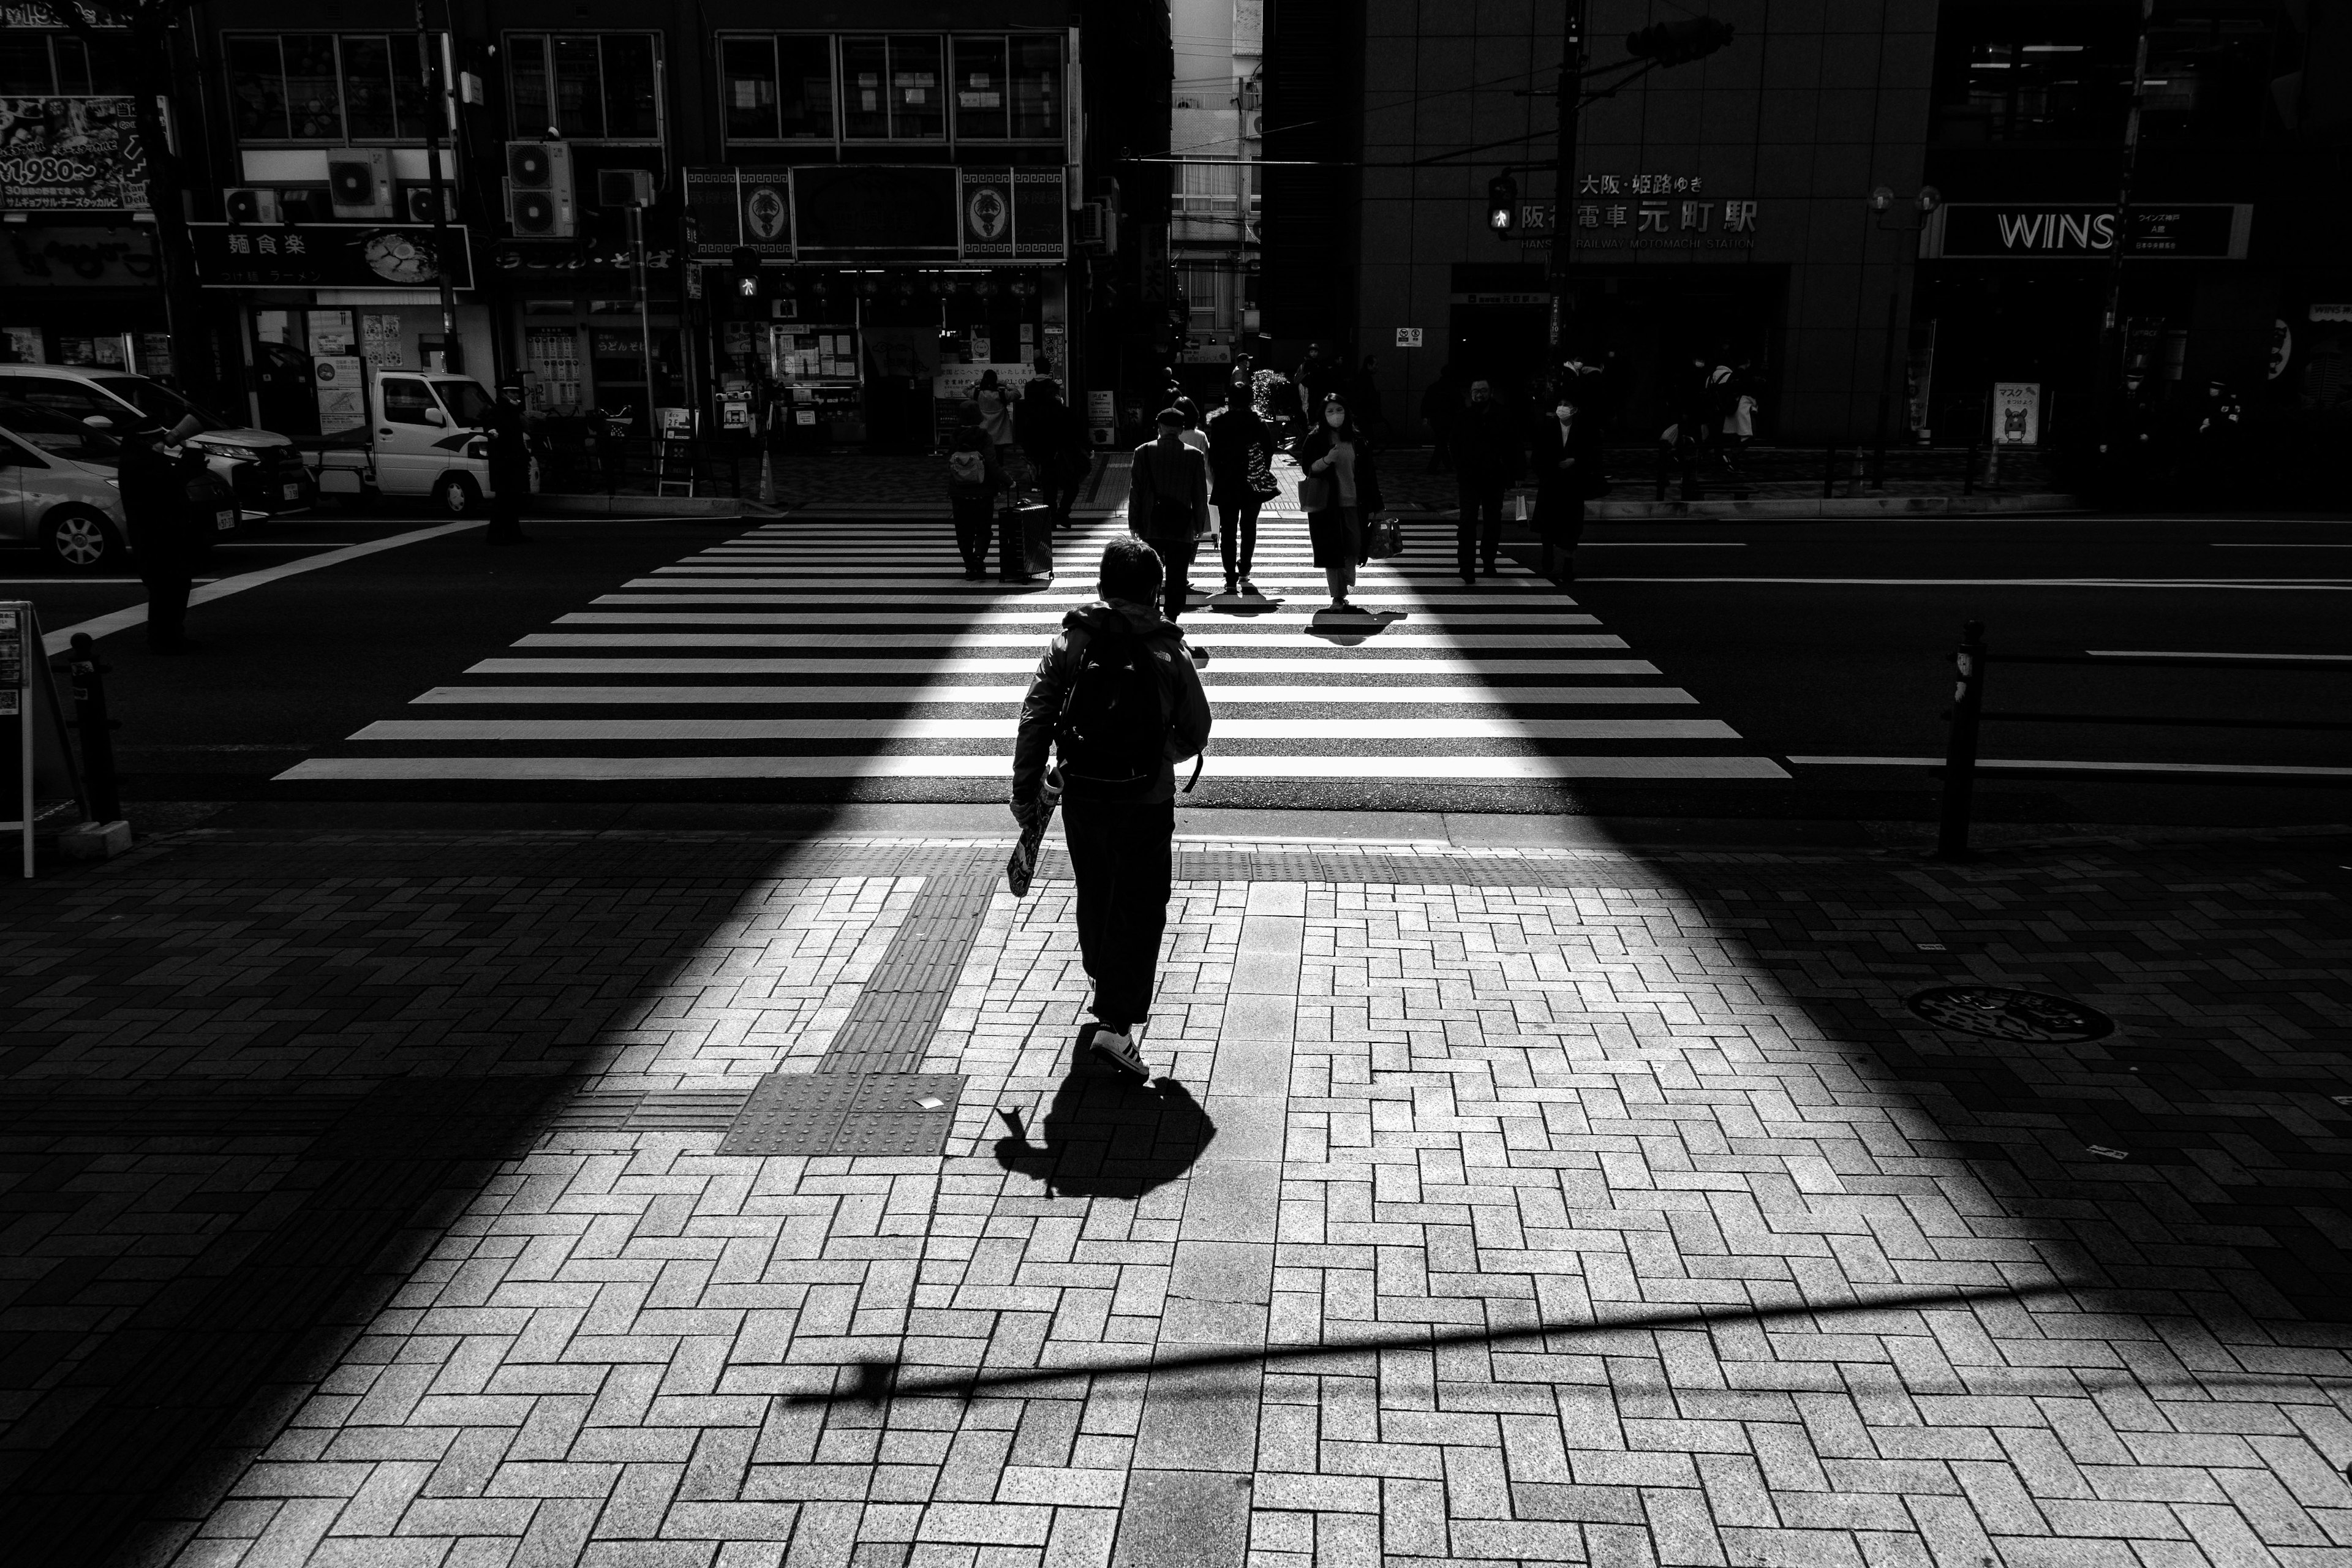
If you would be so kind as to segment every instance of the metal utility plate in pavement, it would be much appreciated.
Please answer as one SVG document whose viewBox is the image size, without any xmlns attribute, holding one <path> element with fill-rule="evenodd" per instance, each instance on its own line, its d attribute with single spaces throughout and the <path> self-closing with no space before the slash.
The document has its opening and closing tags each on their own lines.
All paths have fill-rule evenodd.
<svg viewBox="0 0 2352 1568">
<path fill-rule="evenodd" d="M 802 1155 L 924 1156 L 941 1154 L 966 1079 L 960 1074 L 883 1073 L 809 1073 L 767 1076 L 758 1082 L 718 1152 L 723 1155 Z M 934 1110 L 920 1105 L 926 1098 L 942 1102 Z"/>
</svg>

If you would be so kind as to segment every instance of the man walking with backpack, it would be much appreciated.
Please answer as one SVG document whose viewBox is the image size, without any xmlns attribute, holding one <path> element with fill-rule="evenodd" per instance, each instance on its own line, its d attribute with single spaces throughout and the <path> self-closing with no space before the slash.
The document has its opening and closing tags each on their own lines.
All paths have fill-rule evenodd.
<svg viewBox="0 0 2352 1568">
<path fill-rule="evenodd" d="M 1048 747 L 1055 752 L 1066 845 L 1077 887 L 1076 913 L 1082 961 L 1095 990 L 1080 1044 L 1138 1079 L 1150 1076 L 1134 1037 L 1149 1013 L 1171 879 L 1175 763 L 1201 754 L 1213 724 L 1207 700 L 1180 631 L 1156 613 L 1164 572 L 1159 555 L 1141 538 L 1113 538 L 1104 550 L 1096 603 L 1070 612 L 1038 667 L 1022 709 L 1013 759 L 1012 810 L 1025 830 L 1045 806 Z"/>
</svg>

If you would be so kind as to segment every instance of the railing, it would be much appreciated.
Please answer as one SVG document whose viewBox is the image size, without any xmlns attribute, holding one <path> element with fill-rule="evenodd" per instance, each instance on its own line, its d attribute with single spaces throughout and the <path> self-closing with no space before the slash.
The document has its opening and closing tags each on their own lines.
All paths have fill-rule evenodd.
<svg viewBox="0 0 2352 1568">
<path fill-rule="evenodd" d="M 1996 462 L 1982 447 L 1943 447 L 1841 446 L 1821 447 L 1754 446 L 1738 452 L 1720 446 L 1691 452 L 1661 446 L 1612 447 L 1607 461 L 1620 493 L 1639 486 L 1646 474 L 1654 500 L 1814 497 L 1822 499 L 1906 493 L 2017 493 L 2059 489 L 2037 454 L 2003 454 Z"/>
<path fill-rule="evenodd" d="M 556 429 L 542 432 L 538 447 L 542 494 L 616 494 L 625 490 L 656 493 L 664 479 L 678 479 L 682 469 L 691 472 L 695 495 L 742 497 L 758 487 L 761 450 L 749 437 L 698 437 L 684 441 L 640 436 L 616 436 L 581 429 Z"/>
<path fill-rule="evenodd" d="M 2115 767 L 2023 766 L 1978 761 L 1979 732 L 1981 722 L 2102 724 L 2282 731 L 2352 732 L 2352 721 L 2252 718 L 2212 718 L 2021 710 L 1986 710 L 1983 703 L 1986 677 L 1993 658 L 1984 640 L 1984 622 L 1965 622 L 1962 644 L 1954 656 L 1957 676 L 1951 709 L 1944 715 L 1948 724 L 1947 755 L 1943 768 L 1937 855 L 1943 859 L 1966 858 L 1975 778 L 1979 774 L 2114 781 L 2122 776 Z M 2339 664 L 2308 658 L 2143 653 L 2066 655 L 2002 654 L 2000 663 L 2015 666 L 2302 670 L 2352 673 L 2352 658 Z M 2168 783 L 2285 784 L 2295 787 L 2352 787 L 2352 771 L 2294 773 L 2253 769 L 2236 773 L 2180 773 L 2165 775 Z"/>
</svg>

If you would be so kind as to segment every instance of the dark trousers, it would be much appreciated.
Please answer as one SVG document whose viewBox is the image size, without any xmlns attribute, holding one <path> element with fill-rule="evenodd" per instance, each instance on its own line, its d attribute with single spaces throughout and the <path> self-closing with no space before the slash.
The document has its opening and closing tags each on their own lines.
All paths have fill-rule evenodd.
<svg viewBox="0 0 2352 1568">
<path fill-rule="evenodd" d="M 1190 591 L 1189 575 L 1197 548 L 1197 542 L 1190 538 L 1174 538 L 1146 536 L 1146 541 L 1161 558 L 1165 574 L 1163 592 L 1163 616 L 1171 624 L 1177 622 L 1186 605 Z"/>
<path fill-rule="evenodd" d="M 1148 1017 L 1171 888 L 1174 803 L 1138 804 L 1065 798 L 1062 810 L 1067 849 L 1076 884 L 1076 916 L 1083 964 L 1095 987 L 1091 1011 L 1106 1027 L 1123 1032 Z"/>
<path fill-rule="evenodd" d="M 951 507 L 959 551 L 968 571 L 984 571 L 991 546 L 994 515 L 989 497 L 968 498 L 959 496 L 951 498 Z"/>
<path fill-rule="evenodd" d="M 1254 499 L 1245 502 L 1219 506 L 1219 541 L 1224 575 L 1229 581 L 1250 572 L 1254 553 L 1261 501 Z"/>
<path fill-rule="evenodd" d="M 1542 575 L 1570 582 L 1574 582 L 1574 552 L 1584 528 L 1586 502 L 1582 497 L 1563 503 L 1564 516 L 1540 529 L 1541 549 L 1539 570 Z M 1555 568 L 1555 554 L 1559 557 L 1559 567 Z"/>
<path fill-rule="evenodd" d="M 511 542 L 523 537 L 519 524 L 523 493 L 512 489 L 501 489 L 493 491 L 490 501 L 489 519 L 485 536 L 486 542 L 498 543 Z"/>
<path fill-rule="evenodd" d="M 1459 570 L 1466 574 L 1473 572 L 1477 560 L 1493 566 L 1497 560 L 1501 537 L 1504 487 L 1501 481 L 1472 481 L 1465 477 L 1456 489 L 1460 510 L 1457 526 L 1457 552 Z"/>
<path fill-rule="evenodd" d="M 1056 469 L 1051 477 L 1040 479 L 1041 497 L 1048 503 L 1057 527 L 1067 525 L 1076 500 L 1090 473 L 1090 467 L 1078 467 L 1075 475 L 1066 468 Z"/>
<path fill-rule="evenodd" d="M 166 647 L 178 644 L 185 637 L 185 620 L 193 578 L 183 573 L 157 571 L 141 573 L 148 594 L 147 640 L 151 647 Z"/>
</svg>

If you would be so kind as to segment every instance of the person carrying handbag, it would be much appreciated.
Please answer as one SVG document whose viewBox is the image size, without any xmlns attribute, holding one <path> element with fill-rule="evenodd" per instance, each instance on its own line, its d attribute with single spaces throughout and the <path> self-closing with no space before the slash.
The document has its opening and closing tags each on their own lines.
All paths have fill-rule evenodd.
<svg viewBox="0 0 2352 1568">
<path fill-rule="evenodd" d="M 1226 595 L 1255 590 L 1249 581 L 1259 513 L 1264 502 L 1280 492 L 1271 469 L 1275 434 L 1255 409 L 1249 381 L 1236 378 L 1229 389 L 1228 400 L 1207 422 L 1208 453 L 1212 482 L 1211 501 L 1218 516 L 1218 532 Z"/>
<path fill-rule="evenodd" d="M 1302 441 L 1298 456 L 1304 474 L 1300 488 L 1300 506 L 1307 514 L 1314 564 L 1324 570 L 1334 609 L 1352 608 L 1347 593 L 1368 557 L 1366 521 L 1384 509 L 1373 447 L 1351 419 L 1348 405 L 1338 393 L 1324 397 L 1318 426 Z"/>
</svg>

